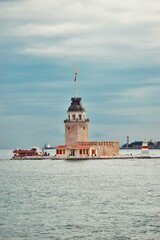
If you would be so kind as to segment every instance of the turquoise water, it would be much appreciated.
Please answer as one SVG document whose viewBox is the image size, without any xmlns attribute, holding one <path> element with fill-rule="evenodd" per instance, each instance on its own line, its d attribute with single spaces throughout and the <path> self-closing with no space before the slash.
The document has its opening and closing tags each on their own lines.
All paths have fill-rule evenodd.
<svg viewBox="0 0 160 240">
<path fill-rule="evenodd" d="M 156 240 L 160 238 L 160 159 L 137 159 L 133 160 L 110 160 L 66 161 L 45 160 L 41 161 L 36 160 L 32 161 L 0 160 L 0 239 L 15 240 L 23 239 L 27 240 L 48 239 L 94 239 L 99 240 L 103 239 L 114 240 L 127 240 L 131 239 L 144 240 Z"/>
</svg>

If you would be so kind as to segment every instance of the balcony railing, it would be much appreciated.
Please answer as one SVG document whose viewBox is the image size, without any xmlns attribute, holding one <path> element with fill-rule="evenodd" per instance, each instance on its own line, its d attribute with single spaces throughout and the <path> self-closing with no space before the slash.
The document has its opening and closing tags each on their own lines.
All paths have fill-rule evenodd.
<svg viewBox="0 0 160 240">
<path fill-rule="evenodd" d="M 78 118 L 74 120 L 70 120 L 68 119 L 64 120 L 64 123 L 77 123 L 75 122 L 82 123 L 89 122 L 89 119 L 81 120 L 83 119 L 79 120 Z"/>
</svg>

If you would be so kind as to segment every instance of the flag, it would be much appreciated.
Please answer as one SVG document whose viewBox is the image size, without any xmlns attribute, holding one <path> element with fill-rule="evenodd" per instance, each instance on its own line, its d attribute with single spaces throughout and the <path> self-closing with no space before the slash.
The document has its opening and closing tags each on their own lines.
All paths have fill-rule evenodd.
<svg viewBox="0 0 160 240">
<path fill-rule="evenodd" d="M 76 64 L 75 69 L 75 76 L 74 81 L 78 80 L 77 79 L 78 70 L 78 66 Z"/>
</svg>

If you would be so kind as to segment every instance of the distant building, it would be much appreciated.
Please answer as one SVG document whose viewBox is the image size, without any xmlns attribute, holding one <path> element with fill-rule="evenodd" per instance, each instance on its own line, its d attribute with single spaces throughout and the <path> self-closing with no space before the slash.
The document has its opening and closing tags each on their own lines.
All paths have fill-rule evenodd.
<svg viewBox="0 0 160 240">
<path fill-rule="evenodd" d="M 143 141 L 136 141 L 134 142 L 133 142 L 129 144 L 123 144 L 121 148 L 122 149 L 127 149 L 125 148 L 134 149 L 141 149 Z M 148 148 L 151 149 L 160 149 L 160 142 L 155 142 L 149 141 L 148 144 Z"/>
</svg>

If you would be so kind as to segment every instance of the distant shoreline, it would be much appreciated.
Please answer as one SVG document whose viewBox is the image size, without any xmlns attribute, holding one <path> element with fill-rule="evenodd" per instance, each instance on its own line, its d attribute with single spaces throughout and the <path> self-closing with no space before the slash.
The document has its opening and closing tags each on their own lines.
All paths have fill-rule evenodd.
<svg viewBox="0 0 160 240">
<path fill-rule="evenodd" d="M 141 146 L 140 148 L 125 148 L 121 147 L 118 149 L 123 150 L 141 150 Z M 160 150 L 160 148 L 152 148 L 148 147 L 149 150 Z"/>
</svg>

